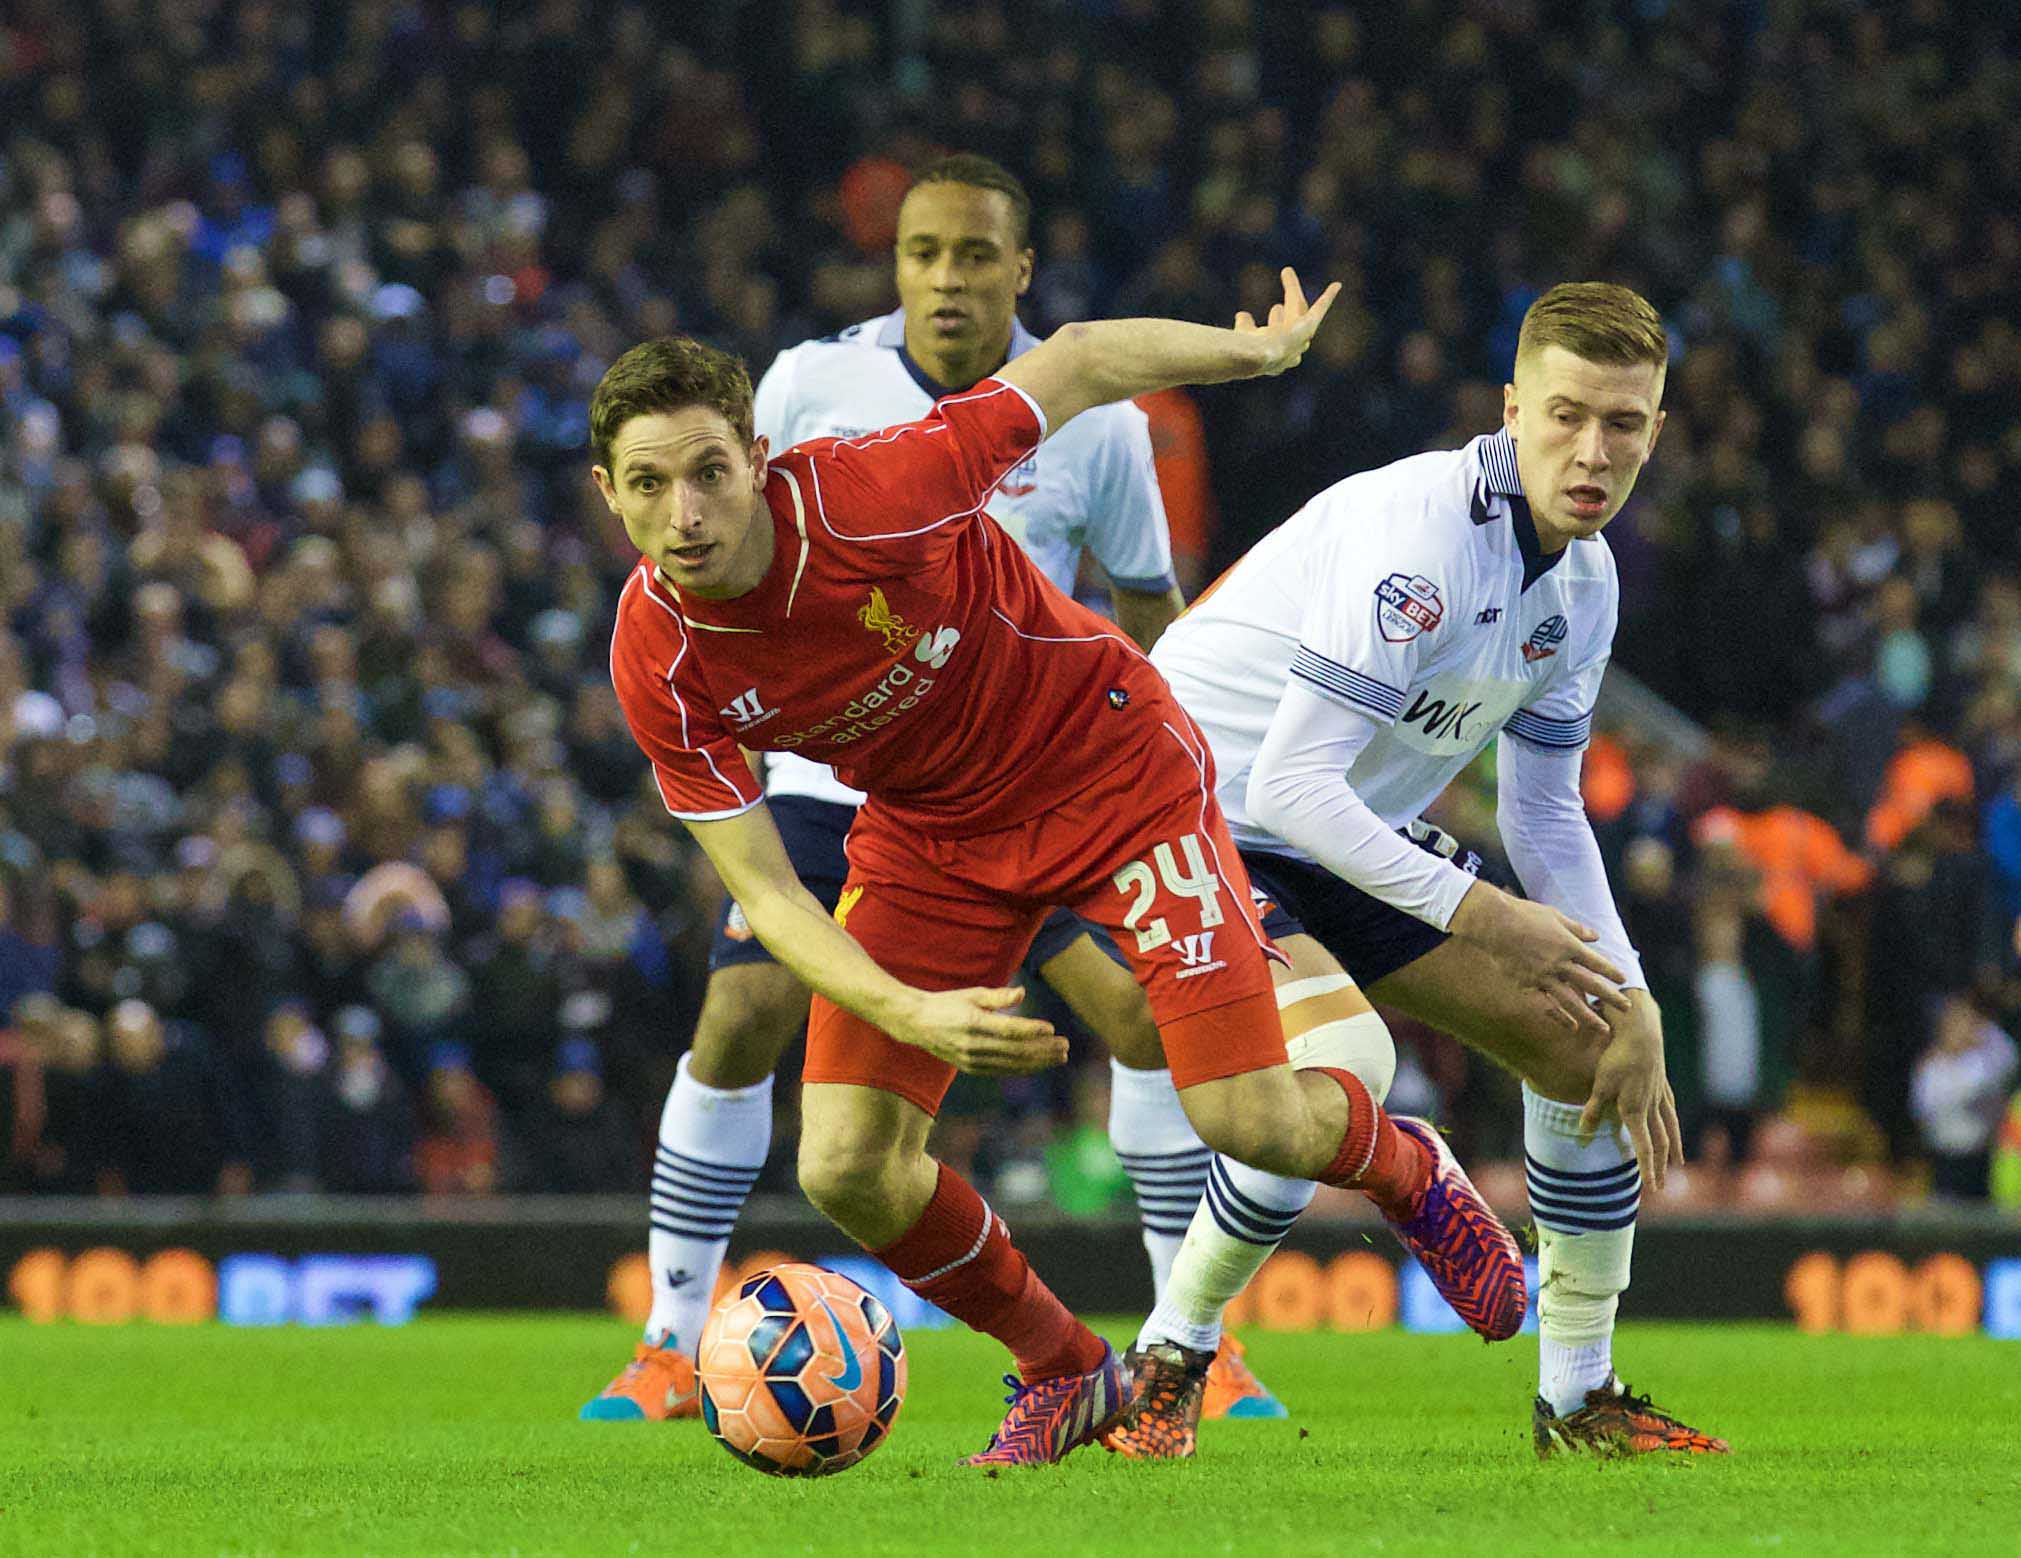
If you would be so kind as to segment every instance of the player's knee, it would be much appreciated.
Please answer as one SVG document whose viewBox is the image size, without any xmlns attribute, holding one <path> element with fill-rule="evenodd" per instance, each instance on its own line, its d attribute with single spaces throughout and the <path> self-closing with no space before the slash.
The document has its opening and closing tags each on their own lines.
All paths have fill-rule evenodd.
<svg viewBox="0 0 2021 1558">
<path fill-rule="evenodd" d="M 877 1179 L 875 1161 L 869 1153 L 833 1143 L 821 1144 L 802 1136 L 797 1166 L 799 1182 L 810 1203 L 825 1215 L 847 1227 L 851 1213 L 873 1194 Z"/>
<path fill-rule="evenodd" d="M 853 1231 L 889 1203 L 896 1153 L 892 1144 L 867 1135 L 846 1132 L 830 1134 L 822 1140 L 807 1132 L 801 1138 L 797 1167 L 800 1185 L 812 1205 L 846 1231 Z"/>
<path fill-rule="evenodd" d="M 805 1022 L 808 998 L 805 989 L 785 970 L 773 965 L 748 965 L 746 971 L 725 971 L 711 981 L 693 1041 L 690 1069 L 696 1080 L 710 1087 L 729 1089 L 751 1086 L 773 1073 L 781 1055 Z"/>
<path fill-rule="evenodd" d="M 1516 1069 L 1535 1092 L 1559 1101 L 1582 1101 L 1590 1095 L 1605 1042 L 1562 1024 L 1547 1028 L 1540 1022 L 1529 1035 L 1528 1052 Z"/>
<path fill-rule="evenodd" d="M 1365 1009 L 1315 1022 L 1287 1038 L 1287 1054 L 1295 1068 L 1324 1067 L 1349 1071 L 1365 1085 L 1377 1103 L 1385 1101 L 1397 1068 L 1394 1041 L 1382 1017 L 1372 1009 Z M 1280 990 L 1280 1006 L 1286 1005 Z"/>
<path fill-rule="evenodd" d="M 1544 1096 L 1563 1101 L 1582 1101 L 1589 1095 L 1604 1041 L 1583 1030 L 1577 1031 L 1541 998 L 1525 1000 L 1515 991 L 1491 993 L 1479 1008 L 1467 1011 L 1464 1021 L 1454 1025 L 1455 1036 L 1508 1069 Z"/>
</svg>

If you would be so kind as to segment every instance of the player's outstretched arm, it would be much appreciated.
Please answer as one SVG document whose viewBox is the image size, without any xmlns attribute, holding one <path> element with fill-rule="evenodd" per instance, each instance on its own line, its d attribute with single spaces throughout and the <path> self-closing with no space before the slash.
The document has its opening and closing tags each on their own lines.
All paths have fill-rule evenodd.
<svg viewBox="0 0 2021 1558">
<path fill-rule="evenodd" d="M 1238 314 L 1233 328 L 1226 329 L 1166 319 L 1145 318 L 1082 322 L 1064 326 L 1042 343 L 1014 360 L 995 376 L 1026 391 L 1041 407 L 1049 433 L 1088 408 L 1179 385 L 1213 383 L 1278 374 L 1298 363 L 1339 292 L 1339 283 L 1330 284 L 1315 302 L 1308 303 L 1294 270 L 1283 270 L 1284 297 L 1261 326 L 1246 312 Z"/>
<path fill-rule="evenodd" d="M 686 823 L 762 943 L 806 985 L 899 1041 L 915 1045 L 963 1071 L 981 1075 L 1024 1075 L 1065 1061 L 1068 1043 L 1045 1022 L 1016 1016 L 1012 1010 L 1024 993 L 1015 988 L 923 992 L 894 978 L 880 967 L 800 883 L 767 808 L 761 804 L 730 818 Z"/>
</svg>

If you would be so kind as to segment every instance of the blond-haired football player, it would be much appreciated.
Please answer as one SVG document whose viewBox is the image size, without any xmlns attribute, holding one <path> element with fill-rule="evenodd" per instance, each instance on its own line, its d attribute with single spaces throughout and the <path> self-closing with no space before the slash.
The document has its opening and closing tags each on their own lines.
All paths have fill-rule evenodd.
<svg viewBox="0 0 2021 1558">
<path fill-rule="evenodd" d="M 1423 454 L 1336 483 L 1265 538 L 1162 638 L 1152 658 L 1207 735 L 1219 769 L 1219 797 L 1257 890 L 1277 906 L 1265 926 L 1294 958 L 1317 942 L 1374 998 L 1455 1035 L 1523 1077 L 1529 1194 L 1540 1240 L 1541 1379 L 1532 1421 L 1537 1449 L 1722 1451 L 1725 1446 L 1626 1390 L 1611 1366 L 1617 1296 L 1626 1288 L 1641 1184 L 1682 1159 L 1679 1128 L 1664 1066 L 1661 1019 L 1619 918 L 1580 795 L 1581 759 L 1617 622 L 1617 573 L 1601 532 L 1621 510 L 1659 439 L 1669 339 L 1655 308 L 1630 289 L 1600 282 L 1554 286 L 1525 315 L 1501 428 L 1455 451 Z M 1184 1453 L 1201 1365 L 1218 1338 L 1220 1313 L 1308 1203 L 1313 1188 L 1220 1160 L 1140 1349 L 1145 1408 L 1128 1441 L 1138 1454 Z M 1420 821 L 1421 813 L 1491 740 L 1499 743 L 1499 831 L 1529 901 L 1478 878 L 1479 859 Z"/>
</svg>

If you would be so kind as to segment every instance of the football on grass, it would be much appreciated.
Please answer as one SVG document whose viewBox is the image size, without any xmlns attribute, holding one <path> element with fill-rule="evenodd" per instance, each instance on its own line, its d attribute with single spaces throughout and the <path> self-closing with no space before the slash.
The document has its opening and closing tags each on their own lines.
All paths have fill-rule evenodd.
<svg viewBox="0 0 2021 1558">
<path fill-rule="evenodd" d="M 907 1376 L 905 1351 L 896 1323 L 881 1300 L 843 1276 L 809 1264 L 786 1263 L 754 1273 L 715 1308 L 701 1334 L 698 1353 L 702 1416 L 710 1433 L 742 1462 L 773 1476 L 823 1476 L 844 1470 L 860 1462 L 888 1436 L 903 1400 Z"/>
</svg>

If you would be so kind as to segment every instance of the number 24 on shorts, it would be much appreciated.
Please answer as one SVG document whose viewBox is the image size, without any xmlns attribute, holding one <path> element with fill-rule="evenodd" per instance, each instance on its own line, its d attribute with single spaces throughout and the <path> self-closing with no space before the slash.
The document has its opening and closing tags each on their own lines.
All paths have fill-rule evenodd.
<svg viewBox="0 0 2021 1558">
<path fill-rule="evenodd" d="M 1177 839 L 1178 852 L 1186 858 L 1183 872 L 1170 842 L 1155 844 L 1150 861 L 1133 860 L 1116 873 L 1112 880 L 1119 893 L 1136 895 L 1122 922 L 1125 929 L 1134 932 L 1138 952 L 1147 952 L 1171 942 L 1171 931 L 1164 917 L 1143 918 L 1156 900 L 1160 877 L 1169 892 L 1199 901 L 1201 929 L 1219 927 L 1224 918 L 1220 905 L 1221 882 L 1208 868 L 1198 835 L 1189 833 Z"/>
</svg>

